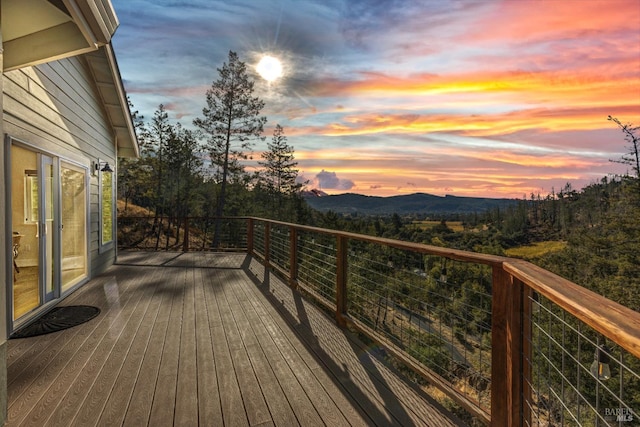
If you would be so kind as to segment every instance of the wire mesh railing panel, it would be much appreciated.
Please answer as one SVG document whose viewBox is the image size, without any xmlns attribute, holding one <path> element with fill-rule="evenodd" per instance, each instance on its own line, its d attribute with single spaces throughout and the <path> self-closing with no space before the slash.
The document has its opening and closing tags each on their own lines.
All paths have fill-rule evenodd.
<svg viewBox="0 0 640 427">
<path fill-rule="evenodd" d="M 130 217 L 118 216 L 118 232 L 117 239 L 119 248 L 124 249 L 149 250 L 198 250 L 214 250 L 245 249 L 247 245 L 246 220 L 239 218 L 221 218 L 216 226 L 217 219 L 213 218 L 197 217 L 182 218 L 160 217 Z"/>
<path fill-rule="evenodd" d="M 349 315 L 383 336 L 447 382 L 460 393 L 488 411 L 490 404 L 491 352 L 491 271 L 488 267 L 452 262 L 436 256 L 428 256 L 412 251 L 395 249 L 377 244 L 352 240 L 349 247 L 348 260 L 349 266 L 348 287 Z"/>
<path fill-rule="evenodd" d="M 327 303 L 335 305 L 336 297 L 336 240 L 334 236 L 317 233 L 303 231 L 298 233 L 298 281 L 303 285 L 307 287 L 317 295 L 325 299 Z"/>
<path fill-rule="evenodd" d="M 213 244 L 215 229 L 215 218 L 191 218 L 189 221 L 189 250 L 209 250 L 212 248 Z"/>
<path fill-rule="evenodd" d="M 530 329 L 530 335 L 525 331 L 524 338 L 531 337 L 528 343 L 531 349 L 530 358 L 525 353 L 524 370 L 525 410 L 531 415 L 524 417 L 526 425 L 535 426 L 636 426 L 640 424 L 636 411 L 640 406 L 640 360 L 620 347 L 607 342 L 600 334 L 542 296 L 534 293 L 528 300 L 531 305 L 531 314 L 525 323 Z"/>
<path fill-rule="evenodd" d="M 118 247 L 124 249 L 131 249 L 148 250 L 157 248 L 164 248 L 166 242 L 164 240 L 164 234 L 158 227 L 158 219 L 151 217 L 118 217 L 118 222 L 117 237 Z"/>
<path fill-rule="evenodd" d="M 125 249 L 148 250 L 177 250 L 182 249 L 185 237 L 184 226 L 184 221 L 179 222 L 174 219 L 166 217 L 118 217 L 118 232 L 117 239 L 119 248 Z"/>
<path fill-rule="evenodd" d="M 266 235 L 266 228 L 265 223 L 261 222 L 255 222 L 253 232 L 253 247 L 254 251 L 263 257 L 266 255 L 265 239 Z"/>
<path fill-rule="evenodd" d="M 214 226 L 214 235 L 210 249 L 219 250 L 247 249 L 247 223 L 246 219 L 238 218 L 222 218 L 219 227 L 217 237 L 215 234 L 215 223 Z"/>
<path fill-rule="evenodd" d="M 285 271 L 289 271 L 289 257 L 290 251 L 289 244 L 290 246 L 289 238 L 290 232 L 289 227 L 275 224 L 271 224 L 270 245 L 270 253 L 269 258 L 271 264 L 276 265 Z"/>
</svg>

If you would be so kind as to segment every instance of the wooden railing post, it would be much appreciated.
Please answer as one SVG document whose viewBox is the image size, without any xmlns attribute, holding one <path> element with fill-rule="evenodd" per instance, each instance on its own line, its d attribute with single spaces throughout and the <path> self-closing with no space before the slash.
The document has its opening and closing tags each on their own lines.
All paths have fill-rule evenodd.
<svg viewBox="0 0 640 427">
<path fill-rule="evenodd" d="M 336 318 L 337 324 L 341 327 L 346 327 L 346 321 L 344 316 L 347 312 L 347 293 L 348 251 L 348 241 L 347 237 L 339 235 L 341 236 L 337 236 L 337 249 L 336 260 L 337 264 L 336 275 Z"/>
<path fill-rule="evenodd" d="M 531 288 L 523 283 L 521 283 L 522 289 L 522 380 L 522 426 L 531 426 L 532 390 L 532 370 L 533 362 L 532 357 L 533 353 L 532 344 L 532 337 L 533 329 L 532 318 L 533 292 Z M 514 282 L 519 280 L 514 278 Z"/>
<path fill-rule="evenodd" d="M 491 425 L 496 427 L 501 426 L 522 426 L 523 401 L 522 397 L 522 352 L 523 348 L 522 325 L 523 301 L 523 284 L 504 271 L 500 266 L 494 266 L 493 271 L 492 296 L 492 355 L 491 392 Z"/>
<path fill-rule="evenodd" d="M 184 223 L 184 237 L 183 248 L 183 252 L 188 252 L 189 250 L 189 218 L 185 216 Z"/>
<path fill-rule="evenodd" d="M 252 256 L 254 255 L 254 222 L 253 218 L 247 218 L 247 253 Z"/>
<path fill-rule="evenodd" d="M 298 278 L 298 250 L 297 239 L 298 235 L 297 230 L 294 226 L 290 226 L 289 229 L 289 284 L 291 288 L 296 289 L 298 285 L 297 276 Z"/>
</svg>

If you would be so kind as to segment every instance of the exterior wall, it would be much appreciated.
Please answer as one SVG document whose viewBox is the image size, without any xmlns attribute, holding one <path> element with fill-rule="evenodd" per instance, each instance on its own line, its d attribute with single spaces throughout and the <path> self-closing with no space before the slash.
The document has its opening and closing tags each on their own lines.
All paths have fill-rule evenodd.
<svg viewBox="0 0 640 427">
<path fill-rule="evenodd" d="M 4 132 L 13 138 L 35 146 L 44 151 L 73 161 L 86 166 L 91 170 L 92 164 L 98 160 L 108 161 L 114 168 L 116 164 L 115 139 L 88 67 L 82 57 L 74 57 L 32 67 L 8 72 L 3 74 Z M 101 251 L 99 247 L 100 223 L 98 184 L 98 176 L 91 174 L 89 190 L 90 208 L 90 276 L 98 274 L 112 264 L 116 253 L 113 248 Z"/>
</svg>

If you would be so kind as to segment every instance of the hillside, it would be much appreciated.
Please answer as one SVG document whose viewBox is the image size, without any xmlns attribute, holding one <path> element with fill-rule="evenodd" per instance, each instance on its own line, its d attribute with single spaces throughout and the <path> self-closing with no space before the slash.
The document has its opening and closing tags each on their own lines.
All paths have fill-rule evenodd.
<svg viewBox="0 0 640 427">
<path fill-rule="evenodd" d="M 452 214 L 484 212 L 497 207 L 503 208 L 517 203 L 516 199 L 501 199 L 466 197 L 462 197 L 447 195 L 443 197 L 424 193 L 418 193 L 388 197 L 368 196 L 351 193 L 317 197 L 304 197 L 308 204 L 313 208 L 320 211 L 331 211 L 343 214 L 354 213 L 379 215 L 396 214 Z"/>
</svg>

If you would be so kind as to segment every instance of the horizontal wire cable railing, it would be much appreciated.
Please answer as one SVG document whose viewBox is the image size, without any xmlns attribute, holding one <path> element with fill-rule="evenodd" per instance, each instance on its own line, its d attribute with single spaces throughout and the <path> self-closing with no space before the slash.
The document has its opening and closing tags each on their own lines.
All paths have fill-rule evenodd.
<svg viewBox="0 0 640 427">
<path fill-rule="evenodd" d="M 236 248 L 246 250 L 292 286 L 314 297 L 317 302 L 334 313 L 339 325 L 352 327 L 385 347 L 388 353 L 398 359 L 480 420 L 494 426 L 621 426 L 640 425 L 636 412 L 640 407 L 640 314 L 525 261 L 256 218 L 228 218 L 221 222 L 217 244 L 222 249 Z M 199 218 L 182 225 L 183 250 L 213 249 L 214 220 Z M 157 239 L 158 232 L 149 218 L 139 224 L 120 218 L 119 225 L 140 248 L 140 236 L 145 230 Z M 180 232 L 175 223 L 175 249 L 180 247 Z"/>
<path fill-rule="evenodd" d="M 469 407 L 480 408 L 480 412 L 486 414 L 490 411 L 491 353 L 491 269 L 486 266 L 475 266 L 476 278 L 470 278 L 463 263 L 448 263 L 449 276 L 464 278 L 464 287 L 442 277 L 442 266 L 447 262 L 444 257 L 436 257 L 359 240 L 353 238 L 346 255 L 348 267 L 346 274 L 347 290 L 347 313 L 350 321 L 359 324 L 366 334 L 410 358 L 417 365 L 424 366 L 428 372 L 434 372 L 431 381 L 435 378 Z M 297 263 L 295 282 L 304 291 L 312 295 L 324 306 L 335 312 L 338 293 L 338 243 L 331 231 L 308 228 L 296 230 L 295 247 Z M 270 252 L 269 265 L 286 279 L 291 270 L 290 259 L 281 248 Z M 278 249 L 287 242 L 290 251 L 291 233 L 281 232 L 283 224 L 269 221 L 271 247 L 276 240 Z M 262 230 L 262 221 L 254 220 L 254 230 Z M 434 270 L 438 278 L 431 277 Z M 263 239 L 256 233 L 256 240 Z"/>
<path fill-rule="evenodd" d="M 327 235 L 302 232 L 298 241 L 298 257 L 299 261 L 297 282 L 304 284 L 306 290 L 321 298 L 321 302 L 330 307 L 335 309 L 336 292 L 336 279 L 337 275 L 336 258 L 336 244 L 334 239 Z"/>
<path fill-rule="evenodd" d="M 164 216 L 118 216 L 117 240 L 119 248 L 133 250 L 217 250 L 247 250 L 247 234 L 246 219 L 233 217 L 221 217 L 216 237 L 216 219 L 209 217 L 185 217 L 179 218 Z"/>
<path fill-rule="evenodd" d="M 457 284 L 457 280 L 469 275 L 462 263 L 446 263 L 445 258 L 425 256 L 411 251 L 380 247 L 368 242 L 355 242 L 349 249 L 348 308 L 349 316 L 382 335 L 390 342 L 446 381 L 450 387 L 455 388 L 482 407 L 489 409 L 490 403 L 489 389 L 491 365 L 491 305 L 490 284 L 491 270 L 485 267 L 474 272 L 475 276 Z"/>
<path fill-rule="evenodd" d="M 287 278 L 335 311 L 338 323 L 350 324 L 381 344 L 482 421 L 495 425 L 556 426 L 605 426 L 638 420 L 633 408 L 638 406 L 639 387 L 640 315 L 528 263 L 511 259 L 290 224 L 253 218 L 253 224 L 268 223 L 279 230 L 289 226 L 289 233 L 281 232 L 278 261 L 270 260 L 271 265 Z M 618 336 L 617 328 L 596 331 L 583 321 L 589 317 L 584 312 L 580 295 L 587 295 L 594 306 L 609 306 L 615 312 L 625 312 L 627 320 L 616 319 L 628 333 Z M 558 305 L 553 289 L 560 280 L 566 290 L 580 289 L 577 300 L 561 298 Z M 610 378 L 597 378 L 598 363 L 594 372 L 594 353 L 608 362 Z M 531 266 L 538 273 L 543 284 L 528 278 Z M 506 263 L 520 274 L 504 271 Z M 290 256 L 286 256 L 284 246 L 288 240 Z M 573 312 L 581 313 L 582 320 L 572 317 Z M 605 346 L 605 335 L 609 335 L 609 347 Z"/>
</svg>

